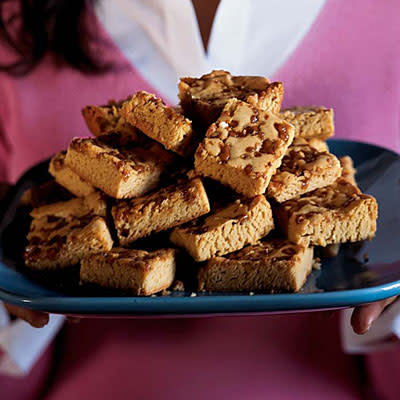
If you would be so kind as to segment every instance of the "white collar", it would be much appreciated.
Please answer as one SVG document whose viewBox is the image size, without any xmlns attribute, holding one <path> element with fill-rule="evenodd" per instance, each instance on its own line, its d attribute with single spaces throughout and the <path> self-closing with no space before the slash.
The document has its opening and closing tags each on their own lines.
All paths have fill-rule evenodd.
<svg viewBox="0 0 400 400">
<path fill-rule="evenodd" d="M 103 26 L 115 43 L 146 80 L 173 102 L 176 97 L 176 82 L 180 76 L 198 76 L 212 69 L 226 69 L 235 74 L 256 74 L 270 76 L 284 63 L 306 34 L 323 6 L 325 0 L 221 0 L 216 13 L 209 39 L 208 55 L 204 50 L 193 5 L 190 0 L 100 0 L 95 11 Z"/>
</svg>

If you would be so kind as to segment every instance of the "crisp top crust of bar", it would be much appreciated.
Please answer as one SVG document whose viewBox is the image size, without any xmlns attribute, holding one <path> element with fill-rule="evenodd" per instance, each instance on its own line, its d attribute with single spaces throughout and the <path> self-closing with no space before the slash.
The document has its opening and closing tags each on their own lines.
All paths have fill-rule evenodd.
<svg viewBox="0 0 400 400">
<path fill-rule="evenodd" d="M 195 155 L 201 158 L 213 157 L 217 159 L 219 163 L 242 169 L 251 176 L 263 176 L 265 171 L 271 167 L 272 163 L 282 156 L 293 139 L 294 128 L 271 112 L 261 110 L 249 104 L 236 99 L 230 99 L 226 105 L 218 121 L 210 126 L 206 134 L 206 138 L 199 147 Z"/>
<path fill-rule="evenodd" d="M 107 252 L 93 256 L 93 258 L 99 258 L 106 261 L 106 262 L 111 263 L 117 260 L 120 261 L 125 261 L 132 262 L 132 268 L 139 263 L 145 263 L 148 261 L 153 260 L 157 258 L 172 257 L 175 253 L 175 249 L 158 249 L 153 251 L 149 251 L 133 249 L 118 248 L 114 248 Z M 148 264 L 149 270 L 151 266 Z"/>
<path fill-rule="evenodd" d="M 303 246 L 294 244 L 285 239 L 274 239 L 266 241 L 250 246 L 246 247 L 235 253 L 230 254 L 226 258 L 231 260 L 254 261 L 261 261 L 274 263 L 280 261 L 289 261 L 298 254 L 304 252 L 305 248 Z"/>
<path fill-rule="evenodd" d="M 279 169 L 280 172 L 288 172 L 296 175 L 300 175 L 306 170 L 312 171 L 317 170 L 321 170 L 333 167 L 337 161 L 336 157 L 331 154 L 324 152 L 320 152 L 308 145 L 296 145 L 289 148 L 287 153 L 282 160 L 282 163 Z"/>
<path fill-rule="evenodd" d="M 156 96 L 145 91 L 139 91 L 123 104 L 123 111 L 126 107 L 128 110 L 138 105 L 153 104 L 162 108 L 168 119 L 175 120 L 175 125 L 186 125 L 191 127 L 191 121 L 183 115 L 179 113 L 177 107 L 170 107 L 166 105 L 162 99 Z"/>
<path fill-rule="evenodd" d="M 189 204 L 197 199 L 197 194 L 199 190 L 205 191 L 200 179 L 196 178 L 195 179 L 166 187 L 162 189 L 144 196 L 127 200 L 119 201 L 113 208 L 115 212 L 114 218 L 125 218 L 131 214 L 135 215 L 139 213 L 151 204 L 154 208 L 159 206 L 163 203 L 168 201 L 168 199 L 172 193 L 179 193 L 182 198 Z"/>
<path fill-rule="evenodd" d="M 254 76 L 232 76 L 229 72 L 218 70 L 202 76 L 199 78 L 182 78 L 181 80 L 184 84 L 188 85 L 190 94 L 193 99 L 200 99 L 223 107 L 228 99 L 233 98 L 245 99 L 249 94 L 265 91 L 269 87 L 270 83 L 268 79 L 264 77 Z"/>
<path fill-rule="evenodd" d="M 225 207 L 204 218 L 200 218 L 194 221 L 190 222 L 184 226 L 177 228 L 189 233 L 200 234 L 216 229 L 228 221 L 235 220 L 239 222 L 244 221 L 248 218 L 248 214 L 252 208 L 253 208 L 261 202 L 267 203 L 265 197 L 260 195 L 250 199 L 237 199 L 232 203 Z"/>
<path fill-rule="evenodd" d="M 310 217 L 315 213 L 320 213 L 324 211 L 339 210 L 343 210 L 350 209 L 358 204 L 360 200 L 370 199 L 376 201 L 372 196 L 362 194 L 360 190 L 355 186 L 340 176 L 334 184 L 321 188 L 317 189 L 310 193 L 302 196 L 300 199 L 295 199 L 287 201 L 281 205 L 286 212 L 298 215 L 297 220 L 298 224 L 302 220 Z"/>
<path fill-rule="evenodd" d="M 63 202 L 59 202 L 52 204 L 46 205 L 33 209 L 30 215 L 34 218 L 50 217 L 63 218 L 80 218 L 89 214 L 93 215 L 106 216 L 106 200 L 104 195 L 99 192 L 95 192 L 85 197 L 76 198 Z"/>
<path fill-rule="evenodd" d="M 70 144 L 70 148 L 76 151 L 93 152 L 99 158 L 104 157 L 115 164 L 118 169 L 125 171 L 125 175 L 129 177 L 131 172 L 139 173 L 152 170 L 157 166 L 162 166 L 171 162 L 174 156 L 163 150 L 161 146 L 156 143 L 140 144 L 142 145 L 133 144 L 122 146 L 117 142 L 110 141 L 106 138 L 74 138 Z"/>
</svg>

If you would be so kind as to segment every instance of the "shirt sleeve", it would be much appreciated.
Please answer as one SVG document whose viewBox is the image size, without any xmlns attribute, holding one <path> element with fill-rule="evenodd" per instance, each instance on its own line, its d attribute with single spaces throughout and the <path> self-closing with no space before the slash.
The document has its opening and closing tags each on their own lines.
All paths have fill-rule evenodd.
<svg viewBox="0 0 400 400">
<path fill-rule="evenodd" d="M 341 326 L 342 346 L 345 353 L 350 354 L 367 354 L 378 353 L 390 350 L 399 346 L 400 340 L 400 300 L 398 300 L 388 307 L 372 326 L 370 330 L 365 335 L 358 335 L 353 332 L 351 325 L 351 315 L 353 310 L 351 309 L 343 311 L 342 316 Z"/>
<path fill-rule="evenodd" d="M 9 320 L 6 310 L 0 300 L 0 376 L 27 376 L 30 372 L 41 355 L 52 341 L 61 328 L 64 322 L 64 315 L 50 315 L 49 323 L 41 329 L 34 328 L 26 322 L 19 319 L 12 321 Z"/>
</svg>

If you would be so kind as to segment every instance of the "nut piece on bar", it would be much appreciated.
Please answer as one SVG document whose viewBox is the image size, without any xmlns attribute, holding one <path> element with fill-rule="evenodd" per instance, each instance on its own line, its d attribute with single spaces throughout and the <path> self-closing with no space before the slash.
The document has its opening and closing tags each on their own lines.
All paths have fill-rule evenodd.
<svg viewBox="0 0 400 400">
<path fill-rule="evenodd" d="M 280 203 L 294 198 L 319 188 L 332 184 L 341 175 L 342 169 L 339 161 L 334 155 L 324 152 L 320 152 L 308 145 L 292 145 L 284 157 L 281 165 L 276 174 L 272 177 L 267 190 L 269 197 L 273 198 Z"/>
<path fill-rule="evenodd" d="M 329 109 L 322 107 L 295 107 L 286 109 L 281 112 L 279 116 L 296 127 L 295 137 L 326 139 L 330 137 L 334 134 L 334 130 L 333 109 Z"/>
<path fill-rule="evenodd" d="M 312 269 L 313 261 L 313 248 L 294 244 L 285 239 L 273 239 L 247 247 L 226 257 L 217 257 L 209 260 L 207 266 L 199 270 L 199 290 L 214 291 L 292 291 L 296 292 L 301 289 Z"/>
<path fill-rule="evenodd" d="M 277 207 L 275 215 L 278 224 L 292 242 L 300 244 L 325 246 L 336 243 L 353 242 L 372 238 L 376 231 L 376 223 L 378 211 L 377 202 L 373 196 L 362 194 L 360 190 L 341 176 L 334 184 L 311 192 L 298 199 L 294 199 L 283 203 Z"/>
<path fill-rule="evenodd" d="M 173 283 L 175 275 L 175 250 L 171 249 L 160 249 L 152 252 L 148 252 L 143 250 L 134 250 L 119 248 L 115 248 L 108 252 L 92 255 L 86 258 L 81 261 L 80 278 L 81 282 L 95 284 L 107 288 L 123 290 L 139 296 L 147 296 L 161 291 L 167 288 Z"/>
<path fill-rule="evenodd" d="M 203 185 L 200 179 L 195 179 L 177 185 L 173 185 L 162 189 L 145 196 L 127 201 L 119 201 L 116 205 L 112 207 L 112 213 L 120 244 L 124 246 L 129 244 L 142 237 L 147 236 L 153 232 L 157 232 L 171 228 L 199 217 L 209 212 L 210 208 L 208 198 Z"/>
<path fill-rule="evenodd" d="M 121 112 L 126 121 L 138 128 L 146 135 L 162 144 L 167 149 L 184 156 L 188 154 L 193 148 L 193 144 L 195 135 L 193 130 L 191 121 L 186 118 L 182 115 L 176 112 L 174 108 L 166 106 L 161 99 L 144 91 L 139 91 L 123 104 Z"/>
<path fill-rule="evenodd" d="M 292 143 L 292 146 L 297 145 L 308 145 L 320 152 L 328 152 L 329 154 L 329 148 L 327 142 L 323 140 L 316 138 L 308 138 L 308 139 L 300 137 L 295 137 Z"/>
<path fill-rule="evenodd" d="M 49 172 L 54 178 L 57 183 L 66 189 L 73 194 L 78 197 L 82 197 L 87 196 L 95 191 L 95 188 L 90 184 L 84 180 L 72 170 L 65 164 L 65 160 L 66 152 L 60 152 L 53 157 L 50 162 L 49 167 Z"/>
<path fill-rule="evenodd" d="M 179 85 L 179 95 L 180 103 L 186 115 L 192 118 L 202 126 L 207 128 L 212 123 L 216 121 L 223 109 L 229 99 L 236 98 L 250 102 L 264 109 L 268 109 L 275 113 L 279 113 L 283 95 L 283 86 L 281 82 L 270 83 L 268 79 L 264 77 L 252 76 L 232 76 L 229 72 L 218 70 L 197 78 L 181 78 Z"/>
<path fill-rule="evenodd" d="M 203 261 L 209 259 L 214 256 L 220 256 L 241 249 L 246 245 L 255 243 L 270 232 L 274 227 L 271 207 L 263 195 L 259 195 L 252 199 L 238 200 L 202 219 L 191 222 L 184 226 L 175 228 L 171 234 L 170 239 L 173 243 L 186 249 L 189 254 L 197 261 Z"/>
<path fill-rule="evenodd" d="M 195 171 L 204 176 L 209 177 L 231 187 L 235 191 L 249 197 L 264 193 L 272 176 L 280 166 L 282 159 L 293 140 L 294 134 L 293 126 L 282 120 L 275 114 L 269 111 L 262 110 L 247 103 L 236 99 L 230 99 L 226 105 L 219 119 L 208 128 L 205 139 L 200 144 L 195 154 Z"/>
<path fill-rule="evenodd" d="M 75 173 L 95 187 L 100 189 L 110 196 L 116 198 L 130 198 L 143 195 L 158 185 L 161 175 L 172 161 L 173 157 L 156 143 L 150 143 L 146 145 L 138 145 L 134 144 L 123 146 L 112 144 L 109 140 L 105 141 L 101 138 L 74 138 L 70 144 L 66 156 L 66 163 Z"/>
<path fill-rule="evenodd" d="M 97 136 L 102 136 L 111 133 L 119 133 L 135 141 L 138 135 L 137 129 L 126 121 L 121 115 L 120 111 L 122 106 L 129 98 L 128 99 L 117 102 L 110 100 L 107 105 L 96 106 L 92 105 L 87 106 L 82 109 L 82 114 L 90 132 Z"/>
<path fill-rule="evenodd" d="M 113 242 L 105 220 L 106 210 L 106 201 L 100 193 L 96 192 L 88 196 L 43 206 L 35 209 L 30 213 L 33 218 L 28 236 L 29 243 L 25 250 L 24 258 L 27 266 L 34 269 L 55 269 L 68 267 L 78 263 L 80 259 L 94 253 L 111 250 Z"/>
</svg>

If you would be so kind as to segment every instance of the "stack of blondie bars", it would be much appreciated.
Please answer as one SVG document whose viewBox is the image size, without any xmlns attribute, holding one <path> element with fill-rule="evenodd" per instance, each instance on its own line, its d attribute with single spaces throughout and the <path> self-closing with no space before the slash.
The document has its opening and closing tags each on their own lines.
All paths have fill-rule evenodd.
<svg viewBox="0 0 400 400">
<path fill-rule="evenodd" d="M 80 281 L 139 295 L 151 295 L 171 286 L 175 279 L 177 252 L 186 251 L 198 265 L 199 290 L 264 292 L 300 290 L 312 270 L 315 246 L 322 246 L 334 252 L 339 243 L 371 239 L 376 232 L 377 204 L 373 197 L 361 193 L 354 179 L 355 170 L 349 157 L 337 158 L 331 154 L 325 140 L 334 134 L 333 110 L 322 107 L 298 107 L 282 110 L 283 84 L 262 77 L 234 76 L 224 71 L 214 71 L 199 78 L 182 78 L 179 84 L 180 108 L 170 107 L 154 95 L 141 91 L 119 102 L 111 101 L 106 105 L 84 107 L 83 116 L 94 137 L 73 139 L 67 150 L 54 156 L 48 168 L 55 181 L 70 193 L 72 199 L 34 207 L 25 255 L 26 266 L 33 269 L 58 269 L 80 264 Z M 141 248 L 141 238 L 154 237 L 156 250 Z M 168 230 L 168 240 L 161 241 L 156 233 Z"/>
</svg>

